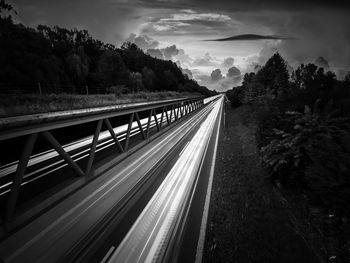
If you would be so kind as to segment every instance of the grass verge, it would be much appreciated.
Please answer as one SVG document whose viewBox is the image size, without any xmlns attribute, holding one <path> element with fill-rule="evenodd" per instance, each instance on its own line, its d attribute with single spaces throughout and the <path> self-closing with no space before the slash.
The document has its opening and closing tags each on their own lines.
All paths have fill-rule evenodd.
<svg viewBox="0 0 350 263">
<path fill-rule="evenodd" d="M 130 94 L 123 94 L 119 96 L 112 94 L 88 95 L 58 94 L 42 95 L 43 96 L 33 95 L 0 95 L 0 117 L 7 117 L 33 114 L 67 110 L 106 106 L 131 103 L 146 101 L 164 100 L 190 96 L 199 96 L 199 94 L 183 93 L 167 91 L 165 92 L 141 92 Z"/>
</svg>

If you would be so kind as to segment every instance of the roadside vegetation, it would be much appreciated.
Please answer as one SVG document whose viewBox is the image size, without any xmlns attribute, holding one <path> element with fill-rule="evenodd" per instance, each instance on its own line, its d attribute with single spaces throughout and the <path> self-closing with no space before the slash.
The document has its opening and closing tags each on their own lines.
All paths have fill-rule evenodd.
<svg viewBox="0 0 350 263">
<path fill-rule="evenodd" d="M 324 262 L 350 262 L 350 131 L 350 73 L 347 74 L 344 80 L 338 80 L 333 72 L 327 71 L 313 64 L 301 65 L 289 75 L 287 68 L 287 62 L 276 52 L 258 72 L 245 74 L 242 86 L 236 87 L 226 93 L 234 109 L 243 105 L 251 108 L 257 125 L 256 135 L 261 164 L 266 170 L 270 179 L 288 201 L 298 222 L 298 228 L 309 244 Z"/>
<path fill-rule="evenodd" d="M 50 109 L 67 109 L 67 105 L 76 108 L 104 105 L 121 101 L 125 102 L 143 99 L 157 99 L 157 92 L 162 98 L 162 92 L 183 93 L 192 93 L 207 96 L 215 95 L 215 93 L 201 86 L 187 75 L 173 61 L 157 59 L 146 54 L 133 43 L 125 43 L 119 48 L 95 39 L 85 30 L 67 29 L 57 26 L 51 27 L 44 25 L 40 25 L 35 29 L 14 22 L 15 11 L 11 5 L 2 0 L 0 0 L 0 77 L 1 115 L 8 113 L 8 108 L 12 105 L 16 108 L 28 108 L 30 113 Z M 76 96 L 71 94 L 99 95 L 97 96 Z M 14 114 L 17 114 L 17 109 L 13 109 Z M 50 105 L 38 105 L 44 103 Z M 14 93 L 14 96 L 7 96 Z"/>
<path fill-rule="evenodd" d="M 196 96 L 203 96 L 198 93 L 184 93 L 169 91 L 165 92 L 141 92 L 125 94 L 116 94 L 85 95 L 63 94 L 52 94 L 39 96 L 37 95 L 0 95 L 0 118 L 6 117 L 42 113 L 66 110 L 70 110 L 106 106 L 116 105 L 139 102 L 172 99 Z"/>
</svg>

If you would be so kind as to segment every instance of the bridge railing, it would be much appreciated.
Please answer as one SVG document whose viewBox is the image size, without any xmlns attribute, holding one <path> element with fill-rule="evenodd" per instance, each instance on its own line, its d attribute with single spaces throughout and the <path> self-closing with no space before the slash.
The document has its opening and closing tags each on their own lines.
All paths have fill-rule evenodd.
<svg viewBox="0 0 350 263">
<path fill-rule="evenodd" d="M 124 153 L 130 150 L 129 144 L 133 121 L 136 121 L 140 134 L 144 140 L 148 139 L 150 135 L 151 123 L 155 123 L 155 127 L 158 132 L 184 116 L 196 110 L 204 105 L 202 97 L 191 98 L 138 103 L 95 108 L 58 112 L 6 118 L 0 118 L 0 142 L 24 136 L 26 137 L 25 144 L 15 147 L 22 151 L 10 184 L 10 190 L 7 196 L 5 216 L 5 222 L 9 222 L 13 217 L 16 207 L 22 182 L 34 147 L 37 142 L 38 135 L 43 136 L 46 142 L 50 145 L 75 173 L 79 177 L 84 177 L 88 176 L 92 173 L 96 150 L 96 146 L 98 142 L 103 122 L 113 140 L 115 145 L 120 153 Z M 89 122 L 96 124 L 87 159 L 86 167 L 81 167 L 69 154 L 51 132 L 56 129 L 80 125 Z M 129 121 L 127 125 L 124 143 L 119 140 L 115 133 L 109 118 L 124 115 L 129 115 Z M 149 111 L 147 125 L 142 125 L 140 121 L 139 113 Z M 155 109 L 161 110 L 160 121 Z"/>
</svg>

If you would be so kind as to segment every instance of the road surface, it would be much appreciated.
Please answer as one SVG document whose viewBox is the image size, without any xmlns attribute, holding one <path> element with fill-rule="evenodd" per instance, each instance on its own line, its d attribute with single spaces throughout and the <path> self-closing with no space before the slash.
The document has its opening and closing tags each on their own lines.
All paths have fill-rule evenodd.
<svg viewBox="0 0 350 263">
<path fill-rule="evenodd" d="M 193 222 L 187 218 L 197 210 L 201 220 L 203 208 L 193 207 L 194 204 L 204 205 L 207 191 L 207 182 L 211 181 L 207 161 L 211 164 L 215 151 L 212 142 L 219 132 L 223 97 L 216 100 L 209 102 L 207 106 L 145 146 L 87 185 L 0 243 L 0 258 L 5 262 L 83 262 L 99 260 L 105 262 L 128 262 L 161 261 L 174 256 L 181 257 L 188 252 L 179 245 L 186 237 L 186 230 Z M 199 236 L 204 223 L 200 220 L 201 224 L 196 224 L 198 232 L 195 236 Z M 196 254 L 198 248 L 192 240 L 192 247 L 196 248 L 192 255 Z M 197 202 L 195 196 L 200 196 L 203 201 Z M 197 186 L 201 186 L 201 194 L 198 194 Z M 78 143 L 85 143 L 85 139 Z"/>
</svg>

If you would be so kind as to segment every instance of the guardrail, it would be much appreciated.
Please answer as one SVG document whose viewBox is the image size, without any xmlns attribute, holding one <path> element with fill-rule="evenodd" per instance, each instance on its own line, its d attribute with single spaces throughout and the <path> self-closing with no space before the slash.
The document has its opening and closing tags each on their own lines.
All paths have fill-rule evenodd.
<svg viewBox="0 0 350 263">
<path fill-rule="evenodd" d="M 151 122 L 154 122 L 158 133 L 162 128 L 164 122 L 167 127 L 175 121 L 184 116 L 203 106 L 204 104 L 202 96 L 197 98 L 191 98 L 138 103 L 87 109 L 42 114 L 5 118 L 0 119 L 0 142 L 18 137 L 25 136 L 27 137 L 23 147 L 21 156 L 18 162 L 17 168 L 14 174 L 10 192 L 6 205 L 5 221 L 11 221 L 14 214 L 23 178 L 35 144 L 39 135 L 42 135 L 49 144 L 64 160 L 77 176 L 82 177 L 91 174 L 95 156 L 96 148 L 102 125 L 104 123 L 120 153 L 127 152 L 129 148 L 130 135 L 132 127 L 132 123 L 136 120 L 140 132 L 144 140 L 149 138 Z M 84 169 L 77 164 L 65 150 L 51 132 L 52 130 L 81 124 L 90 122 L 96 122 L 95 130 L 90 148 L 86 167 Z M 109 119 L 117 116 L 130 115 L 124 145 L 121 143 L 116 135 Z M 149 111 L 147 127 L 142 127 L 138 112 Z M 157 117 L 156 109 L 161 109 L 161 114 L 160 121 Z"/>
</svg>

